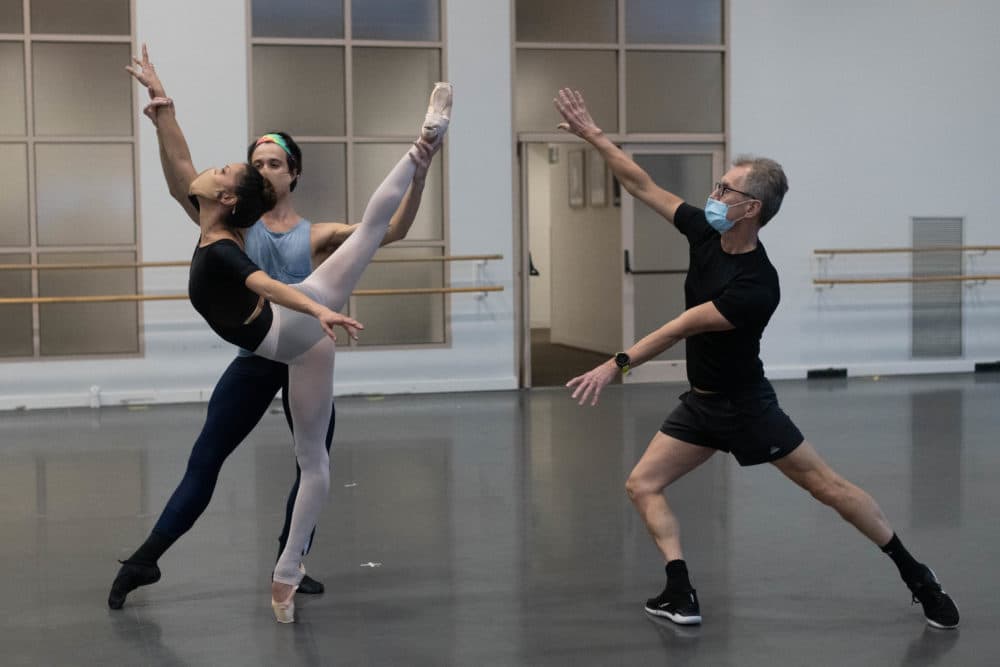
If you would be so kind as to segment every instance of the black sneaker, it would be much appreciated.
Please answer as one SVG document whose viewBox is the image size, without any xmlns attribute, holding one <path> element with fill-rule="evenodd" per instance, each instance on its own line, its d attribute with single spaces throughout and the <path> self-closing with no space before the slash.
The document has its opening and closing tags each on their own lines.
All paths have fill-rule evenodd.
<svg viewBox="0 0 1000 667">
<path fill-rule="evenodd" d="M 948 629 L 956 628 L 959 624 L 959 612 L 956 605 L 948 594 L 942 590 L 941 586 L 932 570 L 925 566 L 923 571 L 915 580 L 905 582 L 912 593 L 914 605 L 918 602 L 922 605 L 927 623 L 935 628 Z"/>
<path fill-rule="evenodd" d="M 703 622 L 695 589 L 684 592 L 673 592 L 666 588 L 659 596 L 646 600 L 645 611 L 652 615 L 666 618 L 680 625 L 695 625 Z"/>
<path fill-rule="evenodd" d="M 313 595 L 323 594 L 325 590 L 323 583 L 312 578 L 308 575 L 304 574 L 302 579 L 299 584 L 297 591 L 299 593 Z"/>
<path fill-rule="evenodd" d="M 112 585 L 108 599 L 108 606 L 112 609 L 121 609 L 129 593 L 141 586 L 151 584 L 160 580 L 161 573 L 157 565 L 127 561 L 120 561 L 122 564 Z"/>
</svg>

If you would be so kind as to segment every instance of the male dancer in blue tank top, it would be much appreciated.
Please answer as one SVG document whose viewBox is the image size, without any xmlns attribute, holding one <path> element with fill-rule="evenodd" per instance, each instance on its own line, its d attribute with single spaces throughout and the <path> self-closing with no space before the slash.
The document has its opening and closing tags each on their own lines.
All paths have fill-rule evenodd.
<svg viewBox="0 0 1000 667">
<path fill-rule="evenodd" d="M 205 424 L 193 447 L 185 474 L 145 542 L 123 563 L 111 587 L 108 603 L 112 609 L 121 609 L 128 594 L 137 587 L 157 582 L 161 576 L 156 562 L 171 545 L 192 527 L 209 503 L 223 463 L 263 417 L 280 388 L 285 416 L 290 429 L 294 429 L 288 402 L 288 366 L 241 349 L 217 383 L 208 404 Z M 298 283 L 350 236 L 356 226 L 342 223 L 311 223 L 297 214 L 291 196 L 302 173 L 302 153 L 296 142 L 287 134 L 278 131 L 261 137 L 249 145 L 247 158 L 274 186 L 278 204 L 246 232 L 245 252 L 255 264 L 275 279 L 288 284 Z M 441 144 L 440 139 L 429 152 L 418 144 L 420 158 L 410 188 L 391 221 L 382 245 L 405 238 L 417 214 L 430 161 Z M 188 198 L 187 187 L 179 184 L 173 164 L 189 152 L 183 135 L 166 133 L 158 129 L 161 163 L 171 194 L 197 225 L 198 215 Z M 148 91 L 151 99 L 145 114 L 155 121 L 157 107 L 172 106 L 144 47 L 142 60 L 129 70 Z M 285 549 L 300 478 L 296 465 L 296 479 L 287 498 L 284 524 L 278 540 L 278 555 Z M 306 575 L 298 586 L 298 593 L 319 594 L 325 591 L 322 583 Z M 325 443 L 329 451 L 335 424 L 335 411 L 331 412 Z"/>
<path fill-rule="evenodd" d="M 928 567 L 914 559 L 900 541 L 876 501 L 869 494 L 839 475 L 827 464 L 780 407 L 758 356 L 761 336 L 780 299 L 778 276 L 757 235 L 778 211 L 789 185 L 780 164 L 766 158 L 739 157 L 716 185 L 702 211 L 656 185 L 649 175 L 604 135 L 592 119 L 579 92 L 563 88 L 554 102 L 565 121 L 558 126 L 591 143 L 601 154 L 624 188 L 676 227 L 685 236 L 690 247 L 690 265 L 685 283 L 686 311 L 611 359 L 567 383 L 580 403 L 596 404 L 603 388 L 621 372 L 653 358 L 680 341 L 686 340 L 687 373 L 692 389 L 681 396 L 681 403 L 666 419 L 626 481 L 626 491 L 666 562 L 666 586 L 659 595 L 646 601 L 645 612 L 681 624 L 699 624 L 702 620 L 697 594 L 691 584 L 680 544 L 679 524 L 664 495 L 666 487 L 709 459 L 716 451 L 731 452 L 742 466 L 770 463 L 821 502 L 835 510 L 891 558 L 916 602 L 921 602 L 927 624 L 941 629 L 958 627 L 959 610 Z"/>
</svg>

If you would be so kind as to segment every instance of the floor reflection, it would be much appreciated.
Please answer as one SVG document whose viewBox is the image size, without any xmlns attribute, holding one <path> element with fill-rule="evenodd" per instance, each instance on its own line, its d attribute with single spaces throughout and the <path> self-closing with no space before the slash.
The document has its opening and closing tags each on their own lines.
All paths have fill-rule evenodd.
<svg viewBox="0 0 1000 667">
<path fill-rule="evenodd" d="M 982 664 L 1000 616 L 988 603 L 1000 590 L 992 565 L 1000 556 L 992 509 L 1000 499 L 995 480 L 1000 458 L 995 442 L 999 384 L 968 376 L 851 380 L 832 383 L 776 382 L 783 406 L 835 468 L 874 494 L 917 555 L 932 563 L 969 620 L 961 634 L 927 631 L 887 560 L 850 528 L 768 467 L 743 470 L 720 454 L 669 489 L 706 621 L 699 629 L 646 620 L 640 604 L 662 586 L 662 563 L 624 492 L 624 480 L 682 388 L 659 385 L 610 387 L 598 408 L 579 407 L 560 389 L 472 394 L 339 399 L 330 496 L 307 567 L 329 592 L 300 602 L 299 623 L 290 629 L 274 625 L 265 595 L 288 490 L 294 476 L 290 440 L 281 414 L 270 414 L 225 466 L 212 503 L 197 525 L 162 559 L 163 581 L 135 594 L 121 614 L 108 613 L 103 602 L 117 563 L 144 537 L 179 479 L 204 414 L 204 405 L 0 414 L 0 563 L 10 575 L 0 585 L 0 641 L 11 664 L 66 664 L 83 655 L 121 664 L 612 664 L 660 662 L 721 665 L 810 664 Z"/>
</svg>

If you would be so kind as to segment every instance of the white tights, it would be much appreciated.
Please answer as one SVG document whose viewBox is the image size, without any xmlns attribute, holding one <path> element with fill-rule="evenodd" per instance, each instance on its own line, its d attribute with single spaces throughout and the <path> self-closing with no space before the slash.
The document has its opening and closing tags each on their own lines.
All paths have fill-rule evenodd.
<svg viewBox="0 0 1000 667">
<path fill-rule="evenodd" d="M 330 483 L 329 455 L 325 447 L 325 437 L 332 409 L 335 345 L 312 316 L 272 304 L 273 323 L 264 340 L 254 353 L 289 365 L 289 402 L 294 430 L 295 453 L 301 474 L 287 542 L 273 573 L 274 581 L 297 586 L 303 576 L 299 567 L 308 541 L 327 497 Z M 369 200 L 361 222 L 344 243 L 301 283 L 292 286 L 332 310 L 341 311 L 384 237 L 392 216 L 401 203 L 416 171 L 414 162 L 407 154 L 395 166 Z"/>
</svg>

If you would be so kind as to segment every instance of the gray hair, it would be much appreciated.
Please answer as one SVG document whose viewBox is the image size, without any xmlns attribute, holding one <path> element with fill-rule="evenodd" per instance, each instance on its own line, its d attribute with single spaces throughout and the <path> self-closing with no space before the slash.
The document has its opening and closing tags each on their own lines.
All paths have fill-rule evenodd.
<svg viewBox="0 0 1000 667">
<path fill-rule="evenodd" d="M 739 167 L 746 166 L 750 167 L 743 185 L 746 191 L 761 201 L 760 225 L 764 226 L 779 210 L 785 194 L 788 190 L 788 182 L 781 165 L 772 159 L 751 155 L 739 155 L 733 160 L 733 165 Z"/>
</svg>

